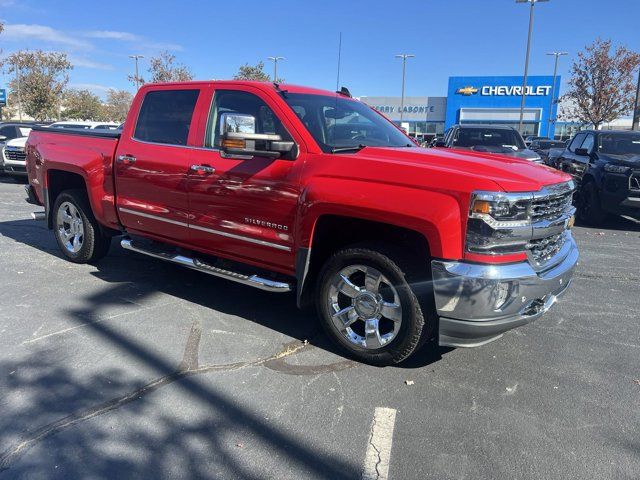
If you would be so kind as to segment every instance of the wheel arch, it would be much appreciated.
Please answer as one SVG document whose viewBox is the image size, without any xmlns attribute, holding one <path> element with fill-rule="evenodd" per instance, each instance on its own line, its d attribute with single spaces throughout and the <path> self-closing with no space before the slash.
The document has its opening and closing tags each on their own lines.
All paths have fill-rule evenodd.
<svg viewBox="0 0 640 480">
<path fill-rule="evenodd" d="M 406 250 L 407 254 L 424 259 L 424 264 L 419 266 L 430 270 L 431 246 L 426 236 L 420 231 L 410 228 L 364 218 L 334 214 L 325 214 L 318 217 L 314 223 L 308 247 L 299 247 L 296 257 L 297 298 L 297 306 L 302 308 L 310 305 L 318 274 L 323 264 L 330 255 L 341 248 L 360 243 L 374 241 L 380 243 L 388 243 Z"/>
</svg>

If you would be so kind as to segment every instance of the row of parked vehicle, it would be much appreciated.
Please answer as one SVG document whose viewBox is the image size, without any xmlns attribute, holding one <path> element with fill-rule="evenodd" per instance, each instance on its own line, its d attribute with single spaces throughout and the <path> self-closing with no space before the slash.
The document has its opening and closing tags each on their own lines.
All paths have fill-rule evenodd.
<svg viewBox="0 0 640 480">
<path fill-rule="evenodd" d="M 30 132 L 34 126 L 47 126 L 52 128 L 67 129 L 113 130 L 119 129 L 119 124 L 110 122 L 68 121 L 52 122 L 4 122 L 0 123 L 0 148 L 2 151 L 0 157 L 0 172 L 9 176 L 26 178 L 27 174 L 25 160 L 26 156 L 25 149 L 25 145 Z"/>
<path fill-rule="evenodd" d="M 585 223 L 596 226 L 602 224 L 610 214 L 627 215 L 640 219 L 640 132 L 635 131 L 589 130 L 580 132 L 565 142 L 542 137 L 531 136 L 524 139 L 517 130 L 509 126 L 481 125 L 453 125 L 444 136 L 433 140 L 430 147 L 471 150 L 477 152 L 496 153 L 521 158 L 549 166 L 570 174 L 577 185 L 577 192 L 574 198 L 578 218 Z"/>
</svg>

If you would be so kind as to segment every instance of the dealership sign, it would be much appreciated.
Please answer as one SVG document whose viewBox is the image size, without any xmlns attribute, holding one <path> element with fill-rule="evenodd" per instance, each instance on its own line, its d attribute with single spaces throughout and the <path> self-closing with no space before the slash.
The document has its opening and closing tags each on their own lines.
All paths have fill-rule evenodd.
<svg viewBox="0 0 640 480">
<path fill-rule="evenodd" d="M 0 107 L 2 106 L 6 106 L 7 97 L 6 96 L 6 89 L 0 89 Z"/>
<path fill-rule="evenodd" d="M 522 86 L 512 85 L 506 85 L 486 86 L 486 85 L 479 88 L 468 86 L 457 89 L 456 93 L 461 95 L 468 96 L 474 95 L 479 92 L 482 96 L 522 96 Z M 547 96 L 551 93 L 552 86 L 526 86 L 526 96 Z"/>
</svg>

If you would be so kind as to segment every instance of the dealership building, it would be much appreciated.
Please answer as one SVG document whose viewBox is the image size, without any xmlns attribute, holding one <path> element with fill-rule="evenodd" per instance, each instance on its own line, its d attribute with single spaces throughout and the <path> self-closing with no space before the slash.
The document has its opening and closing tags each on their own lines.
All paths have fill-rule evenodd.
<svg viewBox="0 0 640 480">
<path fill-rule="evenodd" d="M 479 77 L 458 76 L 449 78 L 447 97 L 405 97 L 401 116 L 401 97 L 361 97 L 360 99 L 398 124 L 411 134 L 419 136 L 425 135 L 430 137 L 443 134 L 445 130 L 455 124 L 485 124 L 519 126 L 523 76 L 483 76 Z M 555 119 L 557 112 L 557 101 L 552 102 L 552 97 L 556 99 L 561 77 L 556 78 L 556 93 L 553 93 L 553 76 L 529 76 L 527 81 L 525 107 L 523 118 L 523 135 L 555 136 L 561 132 L 555 132 L 556 122 L 549 123 L 549 118 Z M 565 137 L 574 132 L 567 131 Z M 566 130 L 566 125 L 561 126 Z"/>
</svg>

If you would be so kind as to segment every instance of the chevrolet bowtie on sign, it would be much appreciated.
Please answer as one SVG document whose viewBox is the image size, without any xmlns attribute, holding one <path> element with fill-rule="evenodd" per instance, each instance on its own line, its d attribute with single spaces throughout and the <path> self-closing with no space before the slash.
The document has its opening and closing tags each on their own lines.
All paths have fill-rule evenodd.
<svg viewBox="0 0 640 480">
<path fill-rule="evenodd" d="M 456 91 L 457 94 L 461 94 L 466 96 L 470 96 L 477 93 L 478 89 L 474 87 L 468 86 L 461 88 Z"/>
</svg>

